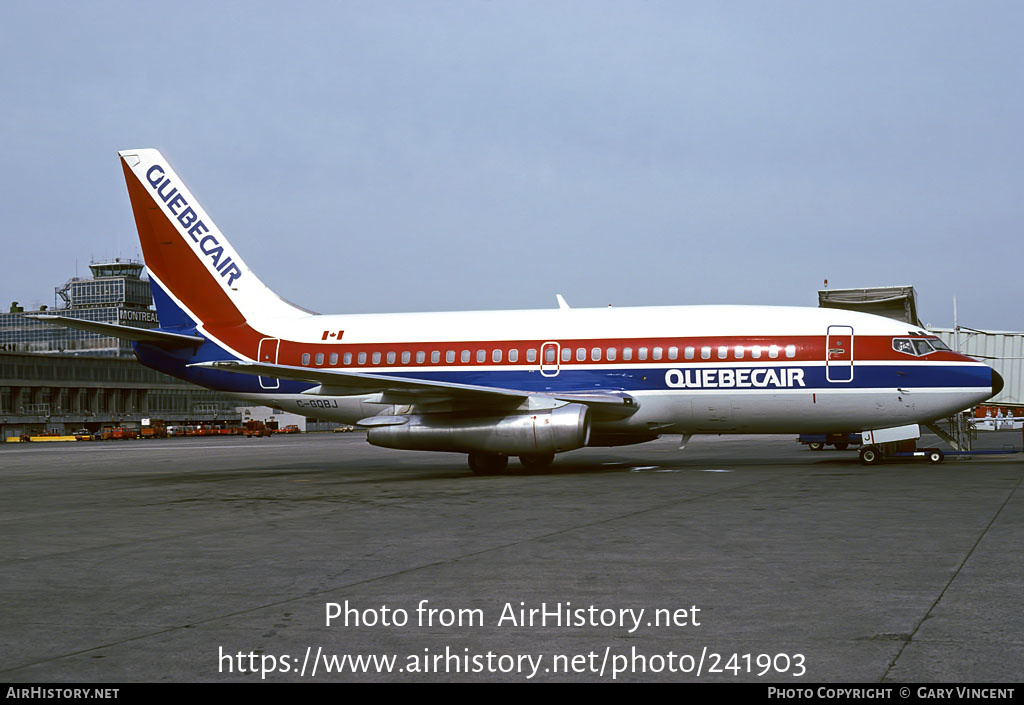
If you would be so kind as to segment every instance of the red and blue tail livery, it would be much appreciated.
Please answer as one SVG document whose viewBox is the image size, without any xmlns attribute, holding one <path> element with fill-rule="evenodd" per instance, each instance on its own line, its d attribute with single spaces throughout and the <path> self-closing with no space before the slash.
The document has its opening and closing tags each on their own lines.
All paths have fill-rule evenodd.
<svg viewBox="0 0 1024 705">
<path fill-rule="evenodd" d="M 138 358 L 148 366 L 210 388 L 308 416 L 365 426 L 371 444 L 393 448 L 467 453 L 473 470 L 484 472 L 504 467 L 510 455 L 530 466 L 548 465 L 558 453 L 583 447 L 637 444 L 665 434 L 831 432 L 885 428 L 932 421 L 981 402 L 999 391 L 1003 380 L 987 365 L 953 351 L 928 332 L 888 318 L 834 309 L 760 306 L 694 306 L 574 309 L 564 305 L 549 310 L 331 315 L 315 314 L 282 300 L 257 277 L 157 150 L 139 149 L 119 153 L 162 327 L 134 343 Z"/>
</svg>

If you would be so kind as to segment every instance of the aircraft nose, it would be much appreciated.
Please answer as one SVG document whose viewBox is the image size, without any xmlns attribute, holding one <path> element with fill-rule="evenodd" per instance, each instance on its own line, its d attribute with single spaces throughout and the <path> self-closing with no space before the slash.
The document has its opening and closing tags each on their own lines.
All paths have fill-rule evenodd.
<svg viewBox="0 0 1024 705">
<path fill-rule="evenodd" d="M 992 395 L 993 397 L 997 395 L 1001 392 L 1004 387 L 1004 381 L 1002 377 L 999 373 L 992 369 Z"/>
</svg>

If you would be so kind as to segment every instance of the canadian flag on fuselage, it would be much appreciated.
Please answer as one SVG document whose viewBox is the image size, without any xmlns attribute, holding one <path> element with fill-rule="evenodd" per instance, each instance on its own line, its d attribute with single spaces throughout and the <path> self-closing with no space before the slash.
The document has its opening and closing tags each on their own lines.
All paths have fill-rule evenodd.
<svg viewBox="0 0 1024 705">
<path fill-rule="evenodd" d="M 160 153 L 155 148 L 119 151 L 146 265 L 154 287 L 158 287 L 204 328 L 211 330 L 248 323 L 259 327 L 259 321 L 308 315 L 305 311 L 284 301 L 265 285 L 248 267 Z M 159 314 L 160 297 L 156 297 Z"/>
</svg>

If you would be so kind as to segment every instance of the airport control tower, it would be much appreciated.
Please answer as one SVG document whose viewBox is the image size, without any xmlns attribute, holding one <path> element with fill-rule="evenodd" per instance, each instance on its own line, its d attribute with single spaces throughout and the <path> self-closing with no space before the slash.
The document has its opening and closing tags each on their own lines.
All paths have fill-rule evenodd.
<svg viewBox="0 0 1024 705">
<path fill-rule="evenodd" d="M 25 317 L 25 314 L 48 313 L 94 321 L 145 328 L 157 328 L 158 321 L 148 280 L 142 278 L 144 264 L 134 260 L 117 258 L 112 261 L 90 263 L 92 278 L 73 278 L 64 285 L 55 289 L 55 302 L 59 299 L 62 304 L 59 308 L 25 312 L 15 301 L 8 313 L 0 313 L 0 350 L 11 352 L 46 353 L 99 356 L 134 357 L 130 342 L 90 332 L 54 326 Z"/>
</svg>

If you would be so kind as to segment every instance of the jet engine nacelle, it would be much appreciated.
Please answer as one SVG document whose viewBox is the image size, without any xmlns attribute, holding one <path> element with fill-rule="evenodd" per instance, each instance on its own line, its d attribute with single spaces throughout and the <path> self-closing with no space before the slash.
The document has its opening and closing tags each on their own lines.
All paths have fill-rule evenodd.
<svg viewBox="0 0 1024 705">
<path fill-rule="evenodd" d="M 481 452 L 514 455 L 525 455 L 555 453 L 580 448 L 587 444 L 590 431 L 589 408 L 581 404 L 570 404 L 551 410 L 492 417 L 470 417 L 448 414 L 427 414 L 410 416 L 406 424 L 369 427 L 367 441 L 377 446 L 399 449 L 459 452 Z"/>
</svg>

